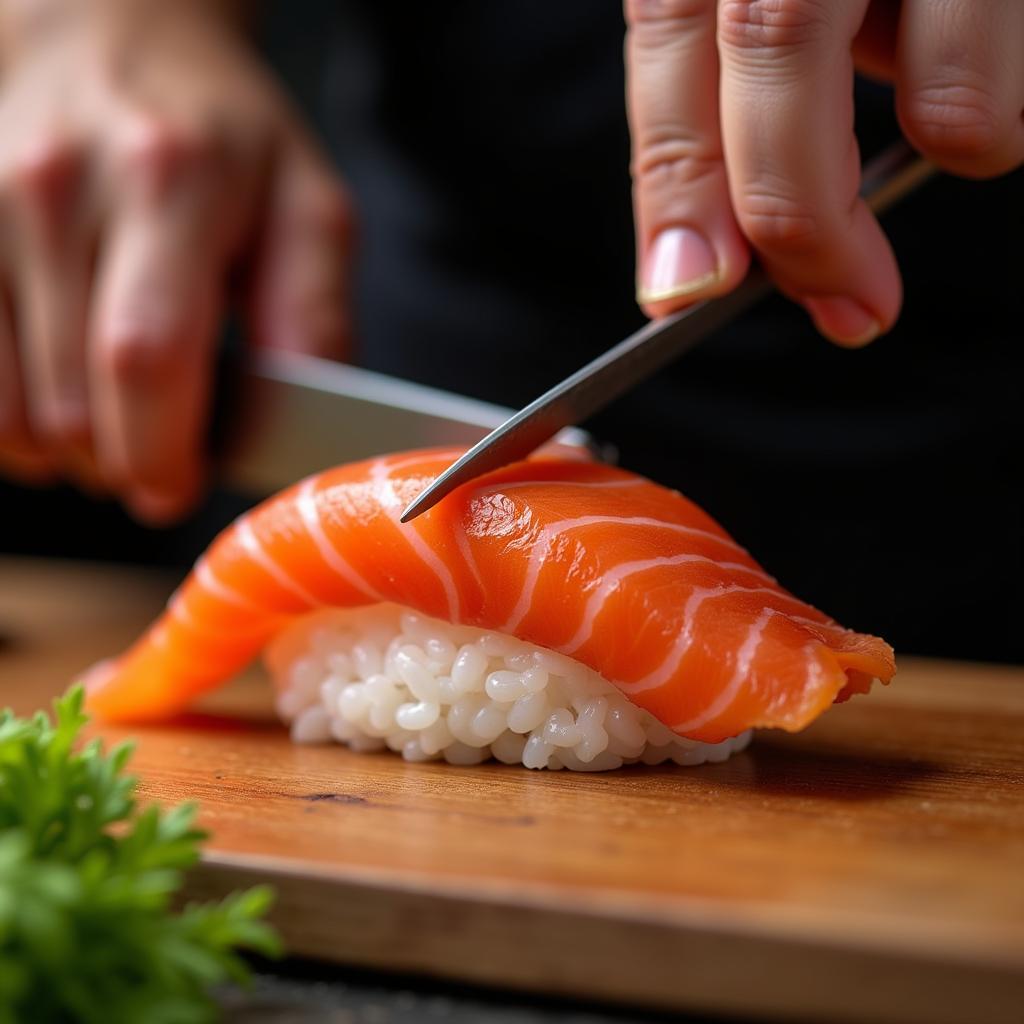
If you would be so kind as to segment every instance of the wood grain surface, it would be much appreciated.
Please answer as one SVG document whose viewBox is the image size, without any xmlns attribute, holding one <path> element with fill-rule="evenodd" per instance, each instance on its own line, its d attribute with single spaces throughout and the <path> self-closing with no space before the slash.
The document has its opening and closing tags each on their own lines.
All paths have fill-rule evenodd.
<svg viewBox="0 0 1024 1024">
<path fill-rule="evenodd" d="M 159 801 L 201 800 L 203 824 L 214 832 L 204 863 L 190 881 L 197 896 L 268 878 L 279 887 L 278 919 L 293 952 L 353 963 L 594 998 L 794 1020 L 925 1022 L 1024 1022 L 1024 670 L 905 659 L 892 687 L 834 709 L 800 736 L 764 735 L 729 763 L 692 769 L 638 767 L 601 775 L 537 772 L 502 766 L 409 765 L 391 754 L 355 755 L 339 747 L 294 747 L 271 716 L 268 685 L 257 669 L 211 698 L 196 714 L 164 726 L 135 731 L 143 793 Z M 127 569 L 11 560 L 0 561 L 0 701 L 26 713 L 47 702 L 88 662 L 121 649 L 157 610 L 174 583 L 167 576 Z"/>
</svg>

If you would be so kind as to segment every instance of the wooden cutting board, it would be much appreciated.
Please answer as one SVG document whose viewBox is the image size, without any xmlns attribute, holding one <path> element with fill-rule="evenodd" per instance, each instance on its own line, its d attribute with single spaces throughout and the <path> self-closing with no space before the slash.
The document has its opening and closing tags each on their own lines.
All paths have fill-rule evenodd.
<svg viewBox="0 0 1024 1024">
<path fill-rule="evenodd" d="M 268 686 L 255 670 L 185 721 L 140 731 L 135 763 L 145 795 L 161 801 L 201 800 L 203 824 L 214 832 L 204 862 L 191 879 L 192 895 L 209 895 L 257 880 L 271 880 L 280 891 L 276 917 L 293 952 L 344 962 L 601 999 L 792 1020 L 911 1022 L 1024 1022 L 1024 670 L 905 659 L 892 687 L 835 709 L 800 736 L 766 735 L 729 763 L 692 769 L 640 768 L 590 776 L 493 766 L 408 765 L 393 755 L 354 755 L 339 747 L 295 748 L 270 714 Z M 160 574 L 56 563 L 0 560 L 0 701 L 26 713 L 45 703 L 85 665 L 124 646 L 161 605 L 173 582 Z"/>
</svg>

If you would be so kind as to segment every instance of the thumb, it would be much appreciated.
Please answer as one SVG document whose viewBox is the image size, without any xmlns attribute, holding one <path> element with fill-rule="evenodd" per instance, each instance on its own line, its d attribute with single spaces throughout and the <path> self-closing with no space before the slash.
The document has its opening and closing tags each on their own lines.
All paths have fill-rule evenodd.
<svg viewBox="0 0 1024 1024">
<path fill-rule="evenodd" d="M 348 192 L 319 154 L 303 141 L 297 141 L 285 149 L 270 183 L 267 209 L 250 282 L 247 306 L 251 332 L 256 345 L 330 358 L 344 358 L 349 354 L 351 330 L 349 273 L 353 234 L 353 214 Z"/>
</svg>

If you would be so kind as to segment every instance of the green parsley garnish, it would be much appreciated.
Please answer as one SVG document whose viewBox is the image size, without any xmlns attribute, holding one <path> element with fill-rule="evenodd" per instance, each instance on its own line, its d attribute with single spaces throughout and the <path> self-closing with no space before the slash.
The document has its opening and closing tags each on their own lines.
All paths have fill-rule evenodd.
<svg viewBox="0 0 1024 1024">
<path fill-rule="evenodd" d="M 191 905 L 176 914 L 171 907 L 186 868 L 195 863 L 204 834 L 193 826 L 195 806 L 185 804 L 165 812 L 154 806 L 136 810 L 135 778 L 123 773 L 132 749 L 127 743 L 105 754 L 96 740 L 75 751 L 75 742 L 88 717 L 82 713 L 84 691 L 78 686 L 54 702 L 55 724 L 41 711 L 29 720 L 0 712 L 0 1024 L 71 1022 L 94 1024 L 200 1024 L 217 1019 L 209 988 L 227 979 L 244 981 L 249 974 L 238 948 L 275 956 L 280 946 L 273 930 L 261 920 L 272 899 L 265 886 L 232 895 L 219 904 Z"/>
</svg>

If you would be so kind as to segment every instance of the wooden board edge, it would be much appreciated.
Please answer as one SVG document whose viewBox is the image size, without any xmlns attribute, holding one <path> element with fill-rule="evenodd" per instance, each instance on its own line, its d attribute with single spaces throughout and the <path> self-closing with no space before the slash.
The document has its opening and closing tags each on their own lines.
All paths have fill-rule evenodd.
<svg viewBox="0 0 1024 1024">
<path fill-rule="evenodd" d="M 258 874 L 237 865 L 205 861 L 188 876 L 188 899 L 210 899 L 261 880 L 274 886 L 278 896 L 272 917 L 291 954 L 350 965 L 526 991 L 680 1011 L 727 1013 L 760 1018 L 862 1024 L 954 1024 L 982 1020 L 989 1024 L 1019 1024 L 1024 997 L 1024 972 L 1010 967 L 892 955 L 890 951 L 843 948 L 823 943 L 638 918 L 613 917 L 576 908 L 468 896 L 303 874 L 284 868 L 261 868 Z"/>
</svg>

